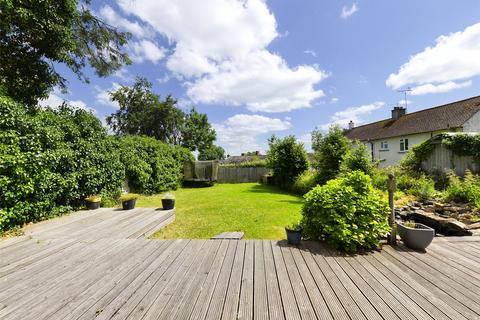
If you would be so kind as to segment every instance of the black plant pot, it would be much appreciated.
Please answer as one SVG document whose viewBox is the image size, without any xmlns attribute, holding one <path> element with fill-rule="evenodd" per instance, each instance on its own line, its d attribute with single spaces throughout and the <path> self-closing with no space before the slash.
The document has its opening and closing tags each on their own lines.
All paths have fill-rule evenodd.
<svg viewBox="0 0 480 320">
<path fill-rule="evenodd" d="M 175 200 L 173 199 L 162 199 L 162 206 L 164 210 L 170 210 L 174 208 L 175 204 Z"/>
<path fill-rule="evenodd" d="M 136 199 L 130 199 L 132 200 L 122 201 L 122 206 L 123 210 L 130 210 L 135 208 L 136 203 Z"/>
<path fill-rule="evenodd" d="M 93 210 L 98 209 L 100 208 L 100 204 L 101 204 L 98 200 L 98 202 L 85 201 L 86 206 L 88 210 Z"/>
<path fill-rule="evenodd" d="M 302 230 L 293 230 L 286 228 L 285 229 L 287 236 L 287 240 L 289 244 L 294 245 L 300 245 L 301 241 Z"/>
</svg>

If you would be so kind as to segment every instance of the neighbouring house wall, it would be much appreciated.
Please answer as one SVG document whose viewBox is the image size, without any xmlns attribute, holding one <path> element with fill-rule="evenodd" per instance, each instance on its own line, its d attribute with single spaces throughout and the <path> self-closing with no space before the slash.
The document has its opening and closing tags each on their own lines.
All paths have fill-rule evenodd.
<svg viewBox="0 0 480 320">
<path fill-rule="evenodd" d="M 373 142 L 373 154 L 374 160 L 381 160 L 380 167 L 384 167 L 398 164 L 408 151 L 400 151 L 400 139 L 407 138 L 409 141 L 409 150 L 416 145 L 425 141 L 429 139 L 433 136 L 441 132 L 442 131 L 433 132 L 414 134 L 403 136 L 393 137 L 377 140 L 372 141 L 371 143 L 367 143 L 367 146 L 371 152 L 371 145 Z M 388 150 L 381 150 L 381 141 L 388 141 L 389 146 Z"/>
<path fill-rule="evenodd" d="M 468 120 L 467 120 L 463 126 L 463 131 L 466 132 L 480 132 L 480 111 L 476 113 Z"/>
</svg>

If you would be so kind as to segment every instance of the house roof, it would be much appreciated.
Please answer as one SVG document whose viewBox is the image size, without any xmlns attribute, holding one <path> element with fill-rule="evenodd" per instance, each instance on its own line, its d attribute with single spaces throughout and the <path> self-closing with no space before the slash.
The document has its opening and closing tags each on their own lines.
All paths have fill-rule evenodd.
<svg viewBox="0 0 480 320">
<path fill-rule="evenodd" d="M 345 135 L 350 139 L 357 139 L 363 141 L 374 140 L 391 137 L 402 136 L 412 134 L 453 129 L 462 127 L 467 120 L 480 110 L 480 96 L 463 100 L 411 113 L 407 113 L 396 120 L 392 119 L 387 119 L 353 128 L 345 131 Z"/>
</svg>

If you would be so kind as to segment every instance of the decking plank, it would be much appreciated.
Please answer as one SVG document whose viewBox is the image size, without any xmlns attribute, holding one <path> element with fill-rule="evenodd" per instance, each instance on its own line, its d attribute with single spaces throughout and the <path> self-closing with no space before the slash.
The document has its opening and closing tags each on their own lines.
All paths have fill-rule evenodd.
<svg viewBox="0 0 480 320">
<path fill-rule="evenodd" d="M 463 288 L 462 286 L 441 274 L 434 269 L 429 267 L 427 272 L 422 269 L 426 265 L 422 265 L 421 268 L 416 267 L 423 262 L 417 260 L 415 264 L 404 257 L 395 252 L 389 248 L 385 248 L 383 255 L 383 257 L 396 265 L 396 267 L 402 270 L 418 283 L 425 288 L 428 288 L 428 293 L 430 297 L 434 297 L 442 301 L 446 302 L 446 307 L 442 310 L 452 318 L 457 319 L 462 318 L 461 313 L 467 318 L 472 316 L 472 311 L 478 315 L 480 311 L 480 307 L 474 299 L 470 299 L 466 294 L 471 292 L 466 289 L 459 291 L 459 287 Z M 449 282 L 449 285 L 444 284 Z"/>
<path fill-rule="evenodd" d="M 113 301 L 109 302 L 97 302 L 94 308 L 83 314 L 79 319 L 91 319 L 95 315 L 97 320 L 106 320 L 114 317 L 121 318 L 127 318 L 129 314 L 162 277 L 166 272 L 175 268 L 171 267 L 174 262 L 183 258 L 181 255 L 187 253 L 188 255 L 188 250 L 184 250 L 190 241 L 185 240 L 177 240 L 164 252 L 157 259 L 148 269 L 129 284 L 129 286 L 118 295 L 114 297 Z"/>
<path fill-rule="evenodd" d="M 226 294 L 224 306 L 221 319 L 236 319 L 238 312 L 238 307 L 240 299 L 240 295 L 242 283 L 243 266 L 245 255 L 245 251 L 246 241 L 239 241 L 237 245 L 233 266 L 230 277 L 228 289 Z"/>
<path fill-rule="evenodd" d="M 357 260 L 352 256 L 347 256 L 343 258 L 347 264 L 349 264 L 352 269 L 356 271 L 363 280 L 381 297 L 400 319 L 407 320 L 421 319 L 423 320 L 432 319 L 427 314 L 426 317 L 420 308 L 401 291 L 395 288 L 392 283 L 381 274 L 375 270 L 373 274 L 369 272 L 368 266 L 364 265 L 368 262 L 362 264 L 361 260 Z M 415 315 L 410 311 L 410 310 L 414 311 Z"/>
<path fill-rule="evenodd" d="M 303 246 L 304 250 L 300 251 L 303 258 L 308 268 L 317 288 L 318 288 L 334 319 L 342 320 L 346 320 L 350 319 L 344 307 L 334 291 L 330 285 L 322 271 L 317 264 L 313 258 L 313 254 L 308 247 Z"/>
<path fill-rule="evenodd" d="M 342 285 L 341 280 L 337 277 L 336 272 L 332 269 L 325 259 L 322 253 L 320 244 L 315 243 L 308 243 L 307 247 L 311 252 L 313 257 L 319 268 L 323 273 L 328 282 L 346 310 L 351 319 L 361 319 L 366 320 L 366 317 L 350 295 L 347 289 Z"/>
<path fill-rule="evenodd" d="M 304 248 L 294 248 L 290 248 L 290 249 L 294 262 L 299 274 L 300 274 L 301 280 L 308 296 L 315 311 L 317 318 L 322 319 L 333 319 L 327 304 L 324 299 L 321 293 L 318 289 L 312 276 L 300 252 Z"/>
<path fill-rule="evenodd" d="M 255 316 L 253 314 L 254 304 L 254 277 L 255 247 L 253 241 L 246 241 L 246 245 L 244 258 L 243 265 L 243 271 L 242 275 L 240 297 L 237 317 L 242 320 L 247 319 L 251 319 Z M 257 316 L 263 312 L 267 311 L 267 317 L 268 315 L 268 310 L 262 309 L 264 310 L 259 310 L 259 314 L 256 314 Z"/>
<path fill-rule="evenodd" d="M 272 245 L 272 241 L 265 241 L 264 239 L 263 244 L 264 264 L 266 280 L 266 288 L 268 303 L 269 313 L 270 319 L 276 319 L 281 320 L 285 319 L 285 315 L 284 315 L 278 280 L 276 272 L 275 263 L 273 258 Z"/>
<path fill-rule="evenodd" d="M 222 240 L 220 245 L 219 252 L 215 259 L 211 269 L 201 289 L 196 301 L 191 301 L 194 305 L 193 309 L 190 315 L 190 319 L 204 319 L 208 311 L 209 305 L 215 289 L 217 281 L 222 269 L 225 262 L 228 264 L 228 261 L 224 261 L 227 256 L 229 246 L 234 244 L 230 241 L 226 240 Z"/>
<path fill-rule="evenodd" d="M 385 275 L 390 278 L 395 280 L 395 284 L 404 292 L 418 302 L 419 306 L 423 308 L 427 312 L 435 319 L 458 319 L 455 317 L 464 318 L 458 312 L 430 291 L 431 288 L 423 286 L 410 274 L 396 264 L 379 253 L 373 253 L 365 258 Z M 381 269 L 380 265 L 381 265 L 385 268 Z"/>
<path fill-rule="evenodd" d="M 284 259 L 281 250 L 282 243 L 278 241 L 276 242 L 272 242 L 272 249 L 276 272 L 278 280 L 284 313 L 286 319 L 301 319 L 299 308 L 297 304 L 293 289 L 290 281 Z"/>
<path fill-rule="evenodd" d="M 208 308 L 204 317 L 204 319 L 220 319 L 223 311 L 224 303 L 229 283 L 236 251 L 238 243 L 244 242 L 244 240 L 223 240 L 228 242 L 228 249 L 224 261 L 217 279 L 213 293 L 210 300 L 208 304 Z"/>
</svg>

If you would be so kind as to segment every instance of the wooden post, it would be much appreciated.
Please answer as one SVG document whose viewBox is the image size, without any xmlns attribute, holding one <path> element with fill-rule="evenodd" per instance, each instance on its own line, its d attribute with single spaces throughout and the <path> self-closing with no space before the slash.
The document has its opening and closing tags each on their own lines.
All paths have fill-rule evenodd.
<svg viewBox="0 0 480 320">
<path fill-rule="evenodd" d="M 388 191 L 388 195 L 390 210 L 389 220 L 389 224 L 391 228 L 391 232 L 388 238 L 388 243 L 392 245 L 396 245 L 396 227 L 395 220 L 394 199 L 394 193 L 396 189 L 396 182 L 395 177 L 393 173 L 389 173 L 388 178 L 387 187 Z"/>
</svg>

